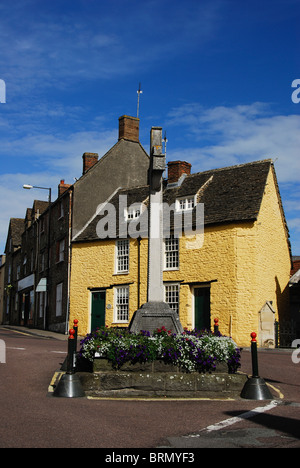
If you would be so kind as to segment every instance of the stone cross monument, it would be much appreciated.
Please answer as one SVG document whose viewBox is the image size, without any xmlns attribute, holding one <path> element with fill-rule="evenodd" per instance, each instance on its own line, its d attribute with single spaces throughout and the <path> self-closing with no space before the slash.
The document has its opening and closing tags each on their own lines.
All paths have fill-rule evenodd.
<svg viewBox="0 0 300 468">
<path fill-rule="evenodd" d="M 146 330 L 151 333 L 158 328 L 165 326 L 167 330 L 171 330 L 174 333 L 181 333 L 183 329 L 178 315 L 164 300 L 163 273 L 163 173 L 166 167 L 166 160 L 165 156 L 162 152 L 162 127 L 152 127 L 150 137 L 150 157 L 149 180 L 149 218 L 148 235 L 148 272 L 147 295 L 147 302 L 140 309 L 136 311 L 129 326 L 130 331 L 138 333 L 142 330 Z"/>
</svg>

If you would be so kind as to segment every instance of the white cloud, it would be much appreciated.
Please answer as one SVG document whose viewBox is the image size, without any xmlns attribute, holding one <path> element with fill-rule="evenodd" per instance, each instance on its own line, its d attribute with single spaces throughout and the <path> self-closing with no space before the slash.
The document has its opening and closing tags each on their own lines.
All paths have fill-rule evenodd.
<svg viewBox="0 0 300 468">
<path fill-rule="evenodd" d="M 26 208 L 31 208 L 34 199 L 47 200 L 48 192 L 43 190 L 32 190 L 28 191 L 23 189 L 23 184 L 27 184 L 52 188 L 52 201 L 56 198 L 58 185 L 61 179 L 70 184 L 82 175 L 82 153 L 87 152 L 97 152 L 100 159 L 116 141 L 116 130 L 99 132 L 94 131 L 78 132 L 67 136 L 42 134 L 22 137 L 14 141 L 7 141 L 3 139 L 1 153 L 9 152 L 11 158 L 15 158 L 15 164 L 19 167 L 22 159 L 24 159 L 24 171 L 16 173 L 1 173 L 0 178 L 0 198 L 1 202 L 0 219 L 0 252 L 4 250 L 10 217 L 19 218 L 25 217 Z"/>
<path fill-rule="evenodd" d="M 169 113 L 166 128 L 171 127 L 172 131 L 181 127 L 181 133 L 185 132 L 187 145 L 169 152 L 171 159 L 187 160 L 192 163 L 192 171 L 194 172 L 229 166 L 262 159 L 273 159 L 280 189 L 283 196 L 283 203 L 290 233 L 293 254 L 297 255 L 300 251 L 300 219 L 298 215 L 300 207 L 299 196 L 299 185 L 300 163 L 299 153 L 300 141 L 300 115 L 276 115 L 272 113 L 269 105 L 262 103 L 254 103 L 250 105 L 241 105 L 232 107 L 218 106 L 206 109 L 197 103 L 190 103 L 174 109 Z"/>
<path fill-rule="evenodd" d="M 166 125 L 177 127 L 182 126 L 187 133 L 187 141 L 194 141 L 193 145 L 178 149 L 172 153 L 172 160 L 178 157 L 186 158 L 193 163 L 193 171 L 198 171 L 252 161 L 270 158 L 276 161 L 276 169 L 279 182 L 295 182 L 299 181 L 300 165 L 299 153 L 300 141 L 300 115 L 272 115 L 268 106 L 262 103 L 253 103 L 255 104 L 231 107 L 217 107 L 206 109 L 197 104 L 185 105 L 171 111 Z"/>
<path fill-rule="evenodd" d="M 92 2 L 93 6 L 86 5 L 82 14 L 75 8 L 60 14 L 48 8 L 43 2 L 39 5 L 34 2 L 14 2 L 13 8 L 9 4 L 4 7 L 0 20 L 0 42 L 3 46 L 1 50 L 0 65 L 5 72 L 4 77 L 18 94 L 26 93 L 27 89 L 44 90 L 50 87 L 62 89 L 83 79 L 87 82 L 91 80 L 107 79 L 119 76 L 131 75 L 160 66 L 164 61 L 172 59 L 188 49 L 195 50 L 198 45 L 205 44 L 212 38 L 219 27 L 218 20 L 222 3 L 218 1 L 192 2 L 188 8 L 183 4 L 175 5 L 169 1 L 163 2 L 150 0 L 146 2 L 118 2 L 114 5 L 109 2 Z"/>
</svg>

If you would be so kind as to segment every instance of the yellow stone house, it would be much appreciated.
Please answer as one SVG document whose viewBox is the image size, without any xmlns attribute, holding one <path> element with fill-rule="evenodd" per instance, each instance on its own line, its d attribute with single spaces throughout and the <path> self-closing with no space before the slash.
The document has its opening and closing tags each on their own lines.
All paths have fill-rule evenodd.
<svg viewBox="0 0 300 468">
<path fill-rule="evenodd" d="M 170 217 L 170 234 L 164 238 L 164 259 L 163 278 L 166 302 L 178 313 L 182 326 L 190 329 L 213 327 L 214 319 L 218 317 L 220 332 L 233 338 L 239 346 L 250 346 L 250 332 L 257 332 L 259 346 L 273 347 L 275 343 L 274 322 L 288 319 L 289 302 L 288 287 L 291 264 L 291 258 L 288 232 L 273 164 L 270 159 L 192 174 L 191 165 L 183 161 L 168 162 L 168 180 L 164 181 L 164 204 L 173 208 Z M 127 327 L 135 311 L 147 301 L 147 270 L 148 242 L 145 230 L 149 197 L 149 186 L 143 186 L 130 189 L 118 189 L 111 196 L 72 241 L 72 262 L 70 288 L 70 327 L 75 319 L 79 319 L 79 334 L 84 335 L 99 326 Z M 174 235 L 175 216 L 193 215 L 200 204 L 204 209 L 203 230 L 193 234 Z"/>
</svg>

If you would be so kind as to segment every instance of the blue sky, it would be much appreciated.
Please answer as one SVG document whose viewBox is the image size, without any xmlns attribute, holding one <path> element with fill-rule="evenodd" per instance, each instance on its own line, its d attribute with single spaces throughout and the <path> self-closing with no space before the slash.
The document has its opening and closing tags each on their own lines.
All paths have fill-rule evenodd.
<svg viewBox="0 0 300 468">
<path fill-rule="evenodd" d="M 47 191 L 24 191 L 22 184 L 53 187 L 53 197 L 57 195 L 57 185 L 61 179 L 70 184 L 82 174 L 82 152 L 98 152 L 101 157 L 118 139 L 118 117 L 125 114 L 136 116 L 138 86 L 141 81 L 143 91 L 140 102 L 140 141 L 148 152 L 150 128 L 157 125 L 167 132 L 167 160 L 183 159 L 191 162 L 194 172 L 269 158 L 274 160 L 290 234 L 293 255 L 300 255 L 300 188 L 299 184 L 300 104 L 292 101 L 292 82 L 300 77 L 299 48 L 300 0 L 265 0 L 246 2 L 238 0 L 80 0 L 16 0 L 12 2 L 3 0 L 0 4 L 0 78 L 6 84 L 5 102 L 0 103 L 0 251 L 4 251 L 8 225 L 10 217 L 24 217 L 27 206 L 31 207 L 34 199 L 46 199 Z"/>
</svg>

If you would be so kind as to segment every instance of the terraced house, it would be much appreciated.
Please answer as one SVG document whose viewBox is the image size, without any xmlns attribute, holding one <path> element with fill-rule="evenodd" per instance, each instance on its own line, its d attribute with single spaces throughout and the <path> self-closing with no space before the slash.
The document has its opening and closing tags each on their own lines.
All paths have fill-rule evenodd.
<svg viewBox="0 0 300 468">
<path fill-rule="evenodd" d="M 239 346 L 249 346 L 250 332 L 255 331 L 258 335 L 260 346 L 275 346 L 274 322 L 288 318 L 289 308 L 288 286 L 291 264 L 289 237 L 274 168 L 271 159 L 251 163 L 192 174 L 190 164 L 184 161 L 168 162 L 168 178 L 164 183 L 163 200 L 165 205 L 170 207 L 164 241 L 164 263 L 163 276 L 165 300 L 178 313 L 183 327 L 194 328 L 212 327 L 214 318 L 219 318 L 220 332 L 232 336 Z M 148 240 L 145 234 L 149 201 L 149 186 L 144 185 L 116 190 L 72 239 L 72 268 L 70 286 L 70 321 L 77 318 L 80 324 L 80 333 L 88 333 L 99 325 L 127 327 L 135 311 L 147 301 L 147 280 Z M 200 203 L 204 208 L 204 231 L 178 235 L 175 228 L 178 218 L 190 214 L 192 219 Z"/>
<path fill-rule="evenodd" d="M 97 153 L 85 152 L 82 156 L 82 174 L 74 184 L 67 184 L 64 179 L 59 180 L 57 197 L 52 201 L 34 201 L 32 207 L 27 209 L 24 218 L 11 218 L 9 227 L 5 251 L 6 255 L 3 302 L 3 323 L 47 329 L 62 333 L 68 332 L 69 322 L 69 294 L 71 267 L 71 233 L 75 234 L 82 229 L 99 204 L 103 203 L 119 186 L 127 187 L 147 183 L 148 176 L 149 158 L 139 141 L 139 119 L 122 115 L 119 119 L 119 137 L 116 143 L 101 159 Z"/>
</svg>

